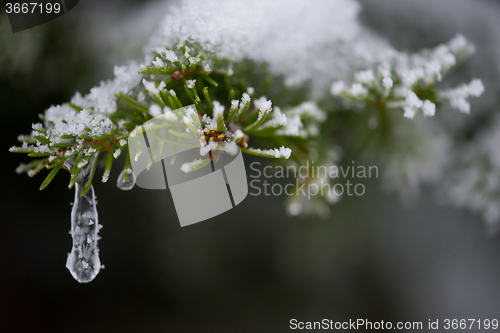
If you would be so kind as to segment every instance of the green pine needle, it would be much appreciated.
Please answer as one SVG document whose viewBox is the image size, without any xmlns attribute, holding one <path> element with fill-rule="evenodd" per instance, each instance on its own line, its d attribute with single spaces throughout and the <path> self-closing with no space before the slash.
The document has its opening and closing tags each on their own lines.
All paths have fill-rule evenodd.
<svg viewBox="0 0 500 333">
<path fill-rule="evenodd" d="M 62 166 L 62 164 L 61 164 L 54 168 L 53 168 L 49 174 L 43 182 L 40 187 L 39 190 L 42 190 L 46 188 L 54 178 L 61 168 Z"/>
</svg>

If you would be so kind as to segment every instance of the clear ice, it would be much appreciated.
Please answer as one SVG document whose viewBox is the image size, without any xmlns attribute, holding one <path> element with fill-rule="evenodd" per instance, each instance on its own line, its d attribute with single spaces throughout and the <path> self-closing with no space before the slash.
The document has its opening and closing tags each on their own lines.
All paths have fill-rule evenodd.
<svg viewBox="0 0 500 333">
<path fill-rule="evenodd" d="M 81 169 L 75 187 L 75 199 L 71 214 L 71 228 L 70 233 L 73 240 L 72 250 L 68 255 L 66 266 L 77 281 L 81 283 L 86 283 L 92 281 L 97 275 L 101 268 L 101 263 L 99 257 L 99 251 L 97 246 L 98 238 L 98 232 L 101 227 L 98 223 L 98 216 L 96 206 L 96 197 L 92 186 L 85 195 L 81 197 L 81 191 L 90 177 L 93 164 L 96 163 L 96 155 L 94 155 L 89 162 L 87 166 Z M 71 163 L 66 165 L 71 169 Z"/>
<path fill-rule="evenodd" d="M 117 187 L 122 190 L 130 190 L 134 187 L 136 180 L 133 172 L 129 169 L 124 169 L 120 174 L 117 180 Z M 129 176 L 125 179 L 126 175 L 128 175 Z"/>
</svg>

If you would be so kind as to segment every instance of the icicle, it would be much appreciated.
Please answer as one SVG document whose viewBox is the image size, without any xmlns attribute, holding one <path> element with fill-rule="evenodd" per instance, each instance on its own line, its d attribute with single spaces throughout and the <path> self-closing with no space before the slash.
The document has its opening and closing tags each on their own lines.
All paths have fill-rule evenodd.
<svg viewBox="0 0 500 333">
<path fill-rule="evenodd" d="M 131 169 L 124 169 L 120 174 L 117 180 L 117 187 L 122 190 L 130 190 L 134 187 L 136 180 L 134 174 Z"/>
<path fill-rule="evenodd" d="M 81 192 L 85 185 L 91 177 L 93 165 L 96 161 L 97 154 L 94 154 L 85 168 L 81 169 L 75 187 L 75 199 L 71 214 L 71 233 L 73 241 L 72 251 L 68 255 L 66 266 L 77 281 L 81 283 L 86 283 L 92 281 L 97 275 L 101 268 L 101 263 L 99 257 L 99 251 L 97 246 L 98 236 L 98 231 L 103 227 L 98 224 L 98 217 L 94 190 L 92 186 L 83 197 Z"/>
</svg>

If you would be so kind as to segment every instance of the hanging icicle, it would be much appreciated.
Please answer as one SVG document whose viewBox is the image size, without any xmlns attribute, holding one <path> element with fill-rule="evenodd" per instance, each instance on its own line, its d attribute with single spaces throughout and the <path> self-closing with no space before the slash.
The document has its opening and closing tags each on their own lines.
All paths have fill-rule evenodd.
<svg viewBox="0 0 500 333">
<path fill-rule="evenodd" d="M 97 154 L 94 154 L 90 159 L 87 165 L 81 169 L 77 180 L 75 184 L 75 199 L 71 214 L 71 228 L 70 233 L 73 240 L 72 250 L 68 255 L 66 266 L 77 281 L 81 283 L 86 283 L 92 281 L 97 275 L 101 268 L 101 263 L 99 257 L 99 251 L 97 246 L 98 238 L 98 231 L 103 227 L 98 224 L 98 216 L 96 206 L 96 199 L 93 187 L 92 185 L 82 197 L 82 192 L 85 188 L 85 186 L 92 178 L 95 168 L 94 166 L 97 160 Z M 70 167 L 73 165 L 66 165 Z"/>
</svg>

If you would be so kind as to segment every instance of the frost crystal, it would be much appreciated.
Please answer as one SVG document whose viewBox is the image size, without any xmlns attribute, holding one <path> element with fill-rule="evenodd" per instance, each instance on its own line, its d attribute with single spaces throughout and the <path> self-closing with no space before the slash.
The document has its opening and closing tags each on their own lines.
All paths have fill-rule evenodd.
<svg viewBox="0 0 500 333">
<path fill-rule="evenodd" d="M 121 153 L 121 149 L 119 148 L 117 148 L 113 154 L 113 156 L 115 159 L 119 157 Z"/>
<path fill-rule="evenodd" d="M 292 150 L 289 148 L 282 146 L 283 147 L 266 150 L 263 150 L 254 148 L 250 148 L 247 150 L 260 154 L 262 154 L 275 157 L 276 158 L 283 158 L 287 159 L 291 156 Z"/>
<path fill-rule="evenodd" d="M 424 116 L 429 117 L 431 117 L 435 115 L 436 105 L 430 101 L 428 100 L 426 100 L 423 102 L 422 109 Z"/>
<path fill-rule="evenodd" d="M 213 104 L 213 117 L 216 121 L 219 117 L 222 117 L 224 112 L 224 106 L 219 103 L 218 101 L 214 101 Z M 222 130 L 221 128 L 220 130 Z"/>
<path fill-rule="evenodd" d="M 178 61 L 178 57 L 177 56 L 173 51 L 169 50 L 167 50 L 164 55 L 164 57 L 168 60 L 172 62 L 174 62 Z"/>
<path fill-rule="evenodd" d="M 157 57 L 153 62 L 152 60 L 153 65 L 157 67 L 157 68 L 161 68 L 165 66 L 165 65 L 162 60 L 161 58 Z"/>
<path fill-rule="evenodd" d="M 235 131 L 233 139 L 235 142 L 239 142 L 239 140 L 240 140 L 244 137 L 244 133 L 239 129 Z"/>
<path fill-rule="evenodd" d="M 279 107 L 275 107 L 274 110 L 274 117 L 263 125 L 262 128 L 273 128 L 286 125 L 288 121 L 288 119 L 286 115 L 282 113 Z"/>
<path fill-rule="evenodd" d="M 199 56 L 194 56 L 196 57 L 190 57 L 188 58 L 191 65 L 192 64 L 196 64 L 201 61 L 201 60 Z"/>
<path fill-rule="evenodd" d="M 326 120 L 327 116 L 325 112 L 320 109 L 314 102 L 308 101 L 285 111 L 288 118 L 284 128 L 279 129 L 276 133 L 279 135 L 295 136 L 299 136 L 303 138 L 306 138 L 310 136 L 317 136 L 319 133 L 319 126 Z"/>
<path fill-rule="evenodd" d="M 361 71 L 355 74 L 355 80 L 360 82 L 363 83 L 371 83 L 376 80 L 373 72 L 372 70 L 364 70 L 366 71 Z"/>
<path fill-rule="evenodd" d="M 156 104 L 152 104 L 149 109 L 150 114 L 154 117 L 160 116 L 162 113 L 162 111 L 160 107 Z"/>
<path fill-rule="evenodd" d="M 57 106 L 53 106 L 46 111 L 45 118 L 45 127 L 50 130 L 50 134 L 53 141 L 60 142 L 64 142 L 63 139 L 59 139 L 60 136 L 65 135 L 74 135 L 78 136 L 84 134 L 94 136 L 98 136 L 103 135 L 114 129 L 114 125 L 110 119 L 106 115 L 96 112 L 92 112 L 85 109 L 78 112 L 65 105 L 61 105 Z M 90 132 L 85 129 L 90 129 Z"/>
<path fill-rule="evenodd" d="M 181 171 L 185 172 L 186 173 L 190 172 L 194 170 L 206 161 L 201 159 L 195 159 L 194 161 L 185 163 L 181 165 Z"/>
<path fill-rule="evenodd" d="M 177 115 L 173 113 L 170 109 L 165 109 L 164 111 L 166 120 L 171 121 L 176 121 L 178 120 Z"/>
<path fill-rule="evenodd" d="M 158 96 L 159 94 L 159 90 L 154 82 L 148 81 L 145 79 L 142 80 L 143 84 L 147 91 L 152 95 Z"/>
<path fill-rule="evenodd" d="M 79 93 L 75 94 L 71 101 L 72 103 L 81 107 L 88 108 L 93 107 L 96 112 L 107 114 L 112 113 L 116 111 L 116 100 L 115 95 L 120 92 L 127 93 L 139 83 L 141 78 L 141 74 L 139 74 L 139 66 L 135 63 L 131 63 L 127 66 L 116 66 L 114 69 L 115 78 L 112 80 L 104 81 L 98 86 L 91 89 L 89 95 L 83 96 Z"/>
<path fill-rule="evenodd" d="M 230 110 L 231 112 L 235 110 L 239 107 L 239 101 L 237 100 L 232 100 L 231 102 L 231 106 Z"/>
<path fill-rule="evenodd" d="M 282 125 L 286 125 L 275 133 L 279 135 L 292 136 L 300 136 L 305 138 L 309 135 L 306 132 L 301 130 L 304 126 L 301 120 L 299 115 L 295 115 L 295 116 L 288 118 Z"/>
<path fill-rule="evenodd" d="M 238 153 L 239 149 L 238 145 L 234 142 L 226 142 L 223 148 L 224 152 L 225 150 L 228 154 L 232 155 L 236 155 Z"/>
<path fill-rule="evenodd" d="M 192 80 L 187 80 L 186 83 L 187 88 L 192 89 L 195 87 L 196 79 Z"/>
<path fill-rule="evenodd" d="M 262 97 L 258 99 L 254 102 L 257 109 L 259 109 L 259 119 L 261 118 L 263 114 L 266 114 L 270 112 L 272 107 L 272 101 L 267 99 L 264 95 L 263 97 Z"/>
<path fill-rule="evenodd" d="M 243 105 L 244 104 L 250 103 L 251 99 L 249 95 L 247 93 L 243 93 L 242 96 L 241 100 Z"/>
<path fill-rule="evenodd" d="M 468 114 L 470 113 L 470 105 L 466 98 L 473 97 L 477 97 L 481 95 L 484 91 L 484 87 L 481 80 L 475 79 L 468 84 L 464 84 L 456 88 L 441 92 L 440 94 L 440 98 L 445 101 L 448 101 L 453 108 L 457 109 L 462 112 Z"/>
</svg>

